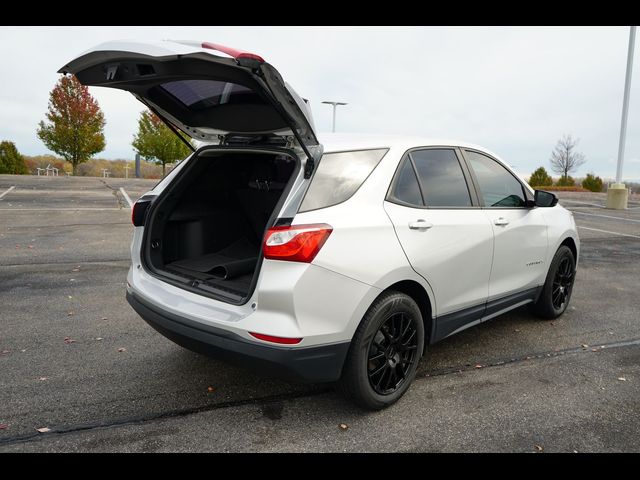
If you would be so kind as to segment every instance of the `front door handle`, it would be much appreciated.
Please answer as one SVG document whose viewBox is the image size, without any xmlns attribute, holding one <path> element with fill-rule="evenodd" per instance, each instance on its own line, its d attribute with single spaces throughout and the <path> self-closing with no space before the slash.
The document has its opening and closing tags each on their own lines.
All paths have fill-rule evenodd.
<svg viewBox="0 0 640 480">
<path fill-rule="evenodd" d="M 500 217 L 494 221 L 494 224 L 498 226 L 505 226 L 509 224 L 509 220 L 503 217 Z"/>
<path fill-rule="evenodd" d="M 418 219 L 418 220 L 413 222 L 409 222 L 409 228 L 413 230 L 419 230 L 423 231 L 433 227 L 433 224 L 426 221 L 426 220 L 422 219 Z"/>
</svg>

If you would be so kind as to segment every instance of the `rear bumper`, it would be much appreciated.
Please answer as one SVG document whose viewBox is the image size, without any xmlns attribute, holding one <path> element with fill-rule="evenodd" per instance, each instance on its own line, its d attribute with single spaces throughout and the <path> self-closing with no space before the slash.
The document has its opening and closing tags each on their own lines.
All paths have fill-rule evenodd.
<svg viewBox="0 0 640 480">
<path fill-rule="evenodd" d="M 174 342 L 190 350 L 241 366 L 262 372 L 272 376 L 305 383 L 333 382 L 339 379 L 344 361 L 350 344 L 346 342 L 308 347 L 279 347 L 250 342 L 231 332 L 199 323 L 170 313 L 160 311 L 134 294 L 127 291 L 126 297 L 131 306 L 146 322 L 163 335 Z"/>
</svg>

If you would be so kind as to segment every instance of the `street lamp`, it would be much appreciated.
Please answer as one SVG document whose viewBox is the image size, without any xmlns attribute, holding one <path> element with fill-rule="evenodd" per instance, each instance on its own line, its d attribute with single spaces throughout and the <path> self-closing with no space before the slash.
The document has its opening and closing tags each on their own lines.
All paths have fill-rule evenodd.
<svg viewBox="0 0 640 480">
<path fill-rule="evenodd" d="M 335 132 L 336 116 L 336 107 L 340 105 L 347 105 L 347 103 L 342 102 L 324 101 L 321 103 L 325 104 L 329 104 L 333 106 L 333 115 L 332 132 Z"/>
</svg>

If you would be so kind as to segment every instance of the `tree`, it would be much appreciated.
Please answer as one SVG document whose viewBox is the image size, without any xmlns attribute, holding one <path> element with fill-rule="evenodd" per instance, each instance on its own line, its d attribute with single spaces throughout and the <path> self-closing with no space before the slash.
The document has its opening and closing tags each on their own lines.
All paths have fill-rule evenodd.
<svg viewBox="0 0 640 480">
<path fill-rule="evenodd" d="M 601 178 L 592 173 L 588 173 L 586 177 L 582 182 L 582 187 L 593 192 L 601 192 L 603 189 L 603 182 Z"/>
<path fill-rule="evenodd" d="M 548 186 L 552 185 L 553 181 L 551 176 L 549 175 L 544 167 L 540 167 L 532 173 L 530 177 L 528 182 L 532 187 L 541 186 Z"/>
<path fill-rule="evenodd" d="M 46 116 L 48 123 L 40 121 L 37 134 L 47 148 L 60 155 L 72 165 L 74 175 L 76 174 L 77 166 L 105 148 L 105 138 L 103 132 L 105 123 L 104 116 L 97 102 L 91 95 L 87 87 L 83 85 L 73 76 L 62 76 L 51 92 Z"/>
<path fill-rule="evenodd" d="M 138 132 L 134 137 L 132 145 L 137 152 L 147 161 L 153 162 L 162 166 L 162 175 L 165 176 L 165 167 L 167 163 L 173 163 L 178 160 L 185 158 L 190 152 L 189 148 L 178 138 L 176 134 L 165 125 L 160 118 L 150 111 L 146 110 L 141 113 L 138 124 Z"/>
<path fill-rule="evenodd" d="M 25 174 L 29 173 L 25 163 L 24 158 L 18 151 L 14 143 L 9 141 L 2 141 L 0 144 L 0 174 Z"/>
<path fill-rule="evenodd" d="M 554 172 L 559 174 L 566 180 L 570 173 L 576 170 L 586 162 L 584 154 L 575 150 L 579 141 L 570 135 L 565 134 L 557 143 L 551 155 L 550 161 L 552 169 Z"/>
</svg>

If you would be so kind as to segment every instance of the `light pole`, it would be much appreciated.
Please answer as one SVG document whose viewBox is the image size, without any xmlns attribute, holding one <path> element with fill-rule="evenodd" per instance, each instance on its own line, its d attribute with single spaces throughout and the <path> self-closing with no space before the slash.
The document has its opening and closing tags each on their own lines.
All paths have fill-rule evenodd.
<svg viewBox="0 0 640 480">
<path fill-rule="evenodd" d="M 335 132 L 336 116 L 336 110 L 337 106 L 341 105 L 347 105 L 347 103 L 342 102 L 326 101 L 321 102 L 324 104 L 329 104 L 333 106 L 333 117 L 332 128 L 332 132 Z"/>
<path fill-rule="evenodd" d="M 618 153 L 618 157 L 615 183 L 609 186 L 607 193 L 607 198 L 606 207 L 616 209 L 626 209 L 628 204 L 628 190 L 622 182 L 622 172 L 625 150 L 628 109 L 633 63 L 635 36 L 636 27 L 631 25 L 630 29 L 627 61 L 622 113 Z"/>
</svg>

